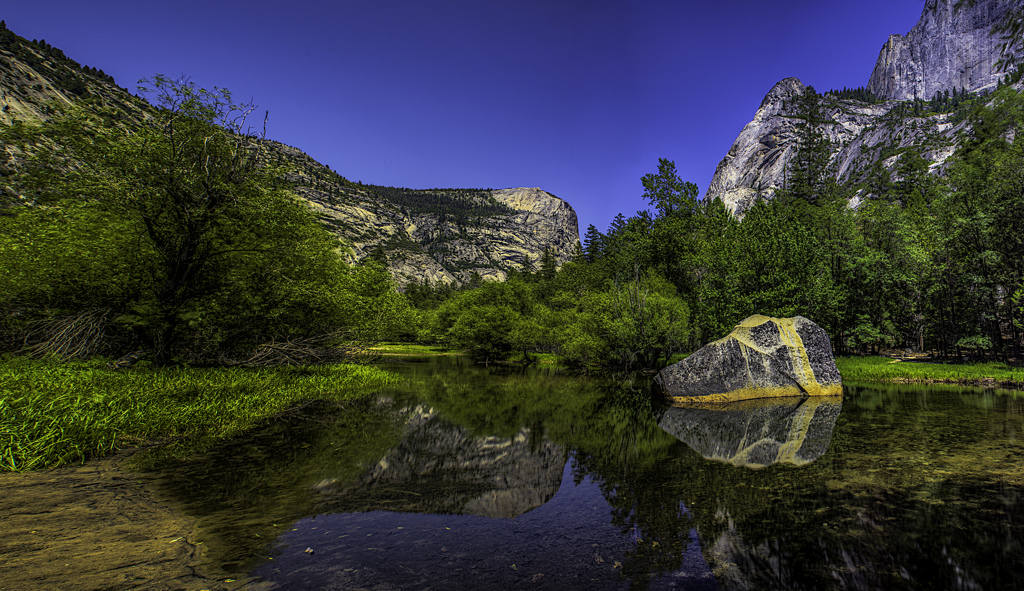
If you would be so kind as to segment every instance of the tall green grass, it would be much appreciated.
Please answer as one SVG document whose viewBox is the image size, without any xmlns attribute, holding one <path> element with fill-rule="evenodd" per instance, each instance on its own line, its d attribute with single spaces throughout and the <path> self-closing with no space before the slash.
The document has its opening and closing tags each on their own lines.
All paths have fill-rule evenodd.
<svg viewBox="0 0 1024 591">
<path fill-rule="evenodd" d="M 398 376 L 373 367 L 354 365 L 266 369 L 220 368 L 205 369 L 183 368 L 155 369 L 144 365 L 120 371 L 106 370 L 104 360 L 72 363 L 60 363 L 11 357 L 0 359 L 0 471 L 25 471 L 77 462 L 107 454 L 124 445 L 157 438 L 201 436 L 223 437 L 237 434 L 259 421 L 307 400 L 322 399 L 339 401 L 359 397 L 398 380 Z"/>
<path fill-rule="evenodd" d="M 892 359 L 881 357 L 838 357 L 835 362 L 844 380 L 859 381 L 894 382 L 931 382 L 973 384 L 993 382 L 997 384 L 1018 387 L 1024 386 L 1024 368 L 1013 368 L 1004 363 L 950 364 L 915 362 L 901 362 L 893 363 Z"/>
</svg>

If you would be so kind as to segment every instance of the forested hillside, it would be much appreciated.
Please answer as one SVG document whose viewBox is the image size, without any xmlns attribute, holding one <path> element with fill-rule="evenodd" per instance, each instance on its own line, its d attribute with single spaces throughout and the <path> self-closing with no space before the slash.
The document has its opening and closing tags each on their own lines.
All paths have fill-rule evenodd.
<svg viewBox="0 0 1024 591">
<path fill-rule="evenodd" d="M 488 189 L 408 189 L 353 182 L 294 147 L 261 136 L 249 138 L 260 146 L 262 162 L 275 167 L 294 192 L 307 201 L 324 223 L 346 243 L 345 254 L 351 264 L 371 258 L 384 264 L 400 287 L 412 280 L 458 285 L 477 277 L 503 279 L 510 269 L 521 270 L 536 264 L 547 249 L 561 262 L 568 260 L 579 239 L 575 213 L 569 204 L 539 189 L 518 189 L 515 196 Z M 96 67 L 80 65 L 44 40 L 25 40 L 0 23 L 0 123 L 14 127 L 45 122 L 68 109 L 79 109 L 97 117 L 100 125 L 115 128 L 134 129 L 156 116 L 154 106 L 116 86 L 112 78 Z M 24 160 L 19 150 L 7 145 L 0 156 L 0 191 L 9 198 L 21 203 L 38 198 L 22 178 Z M 273 131 L 274 116 L 253 110 L 246 129 L 259 127 L 265 123 Z"/>
<path fill-rule="evenodd" d="M 627 217 L 620 214 L 603 233 L 591 225 L 584 234 L 582 255 L 547 278 L 459 294 L 436 309 L 422 336 L 492 355 L 498 350 L 551 350 L 570 362 L 620 367 L 649 366 L 675 351 L 688 350 L 725 335 L 748 315 L 805 316 L 827 329 L 837 353 L 869 353 L 884 348 L 906 348 L 949 356 L 1020 358 L 1024 307 L 1024 143 L 1015 140 L 1024 124 L 1024 96 L 1011 84 L 965 109 L 950 103 L 967 124 L 958 150 L 948 159 L 946 176 L 931 174 L 921 146 L 895 148 L 885 156 L 893 171 L 880 168 L 868 178 L 837 182 L 827 138 L 820 126 L 823 97 L 809 90 L 798 104 L 797 151 L 788 171 L 789 184 L 772 199 L 756 199 L 741 221 L 732 215 L 721 200 L 697 200 L 697 187 L 678 178 L 673 163 L 663 160 L 642 182 L 651 208 Z M 866 182 L 877 197 L 848 206 Z M 425 296 L 414 302 L 428 309 L 438 303 Z M 482 325 L 471 321 L 489 313 L 496 316 Z M 912 113 L 917 106 L 910 102 L 900 107 Z"/>
<path fill-rule="evenodd" d="M 906 347 L 951 356 L 1020 358 L 1024 304 L 1024 149 L 1017 138 L 1024 120 L 1019 73 L 985 96 L 956 91 L 888 106 L 886 115 L 909 133 L 869 148 L 879 152 L 859 174 L 838 175 L 827 114 L 837 100 L 873 102 L 864 88 L 820 94 L 788 82 L 779 94 L 791 124 L 785 183 L 769 201 L 754 194 L 741 220 L 720 199 L 698 199 L 698 187 L 679 178 L 673 163 L 665 159 L 637 185 L 650 207 L 630 215 L 620 214 L 604 232 L 590 226 L 580 246 L 572 207 L 539 189 L 402 189 L 353 183 L 298 150 L 253 134 L 244 123 L 255 107 L 233 102 L 229 92 L 157 76 L 149 81 L 149 104 L 111 86 L 102 73 L 73 64 L 45 45 L 6 35 L 0 53 L 7 122 L 1 127 L 0 300 L 4 349 L 69 357 L 144 351 L 158 361 L 247 364 L 318 361 L 376 339 L 414 340 L 462 349 L 484 363 L 551 353 L 567 365 L 591 369 L 652 369 L 723 334 L 748 315 L 806 316 L 827 330 L 838 353 Z M 947 118 L 943 132 L 959 134 L 938 175 L 931 165 L 936 116 Z M 86 89 L 80 96 L 42 76 L 38 70 L 62 70 L 62 80 L 81 80 Z M 392 277 L 402 268 L 434 270 L 404 277 L 405 293 L 396 292 Z"/>
</svg>

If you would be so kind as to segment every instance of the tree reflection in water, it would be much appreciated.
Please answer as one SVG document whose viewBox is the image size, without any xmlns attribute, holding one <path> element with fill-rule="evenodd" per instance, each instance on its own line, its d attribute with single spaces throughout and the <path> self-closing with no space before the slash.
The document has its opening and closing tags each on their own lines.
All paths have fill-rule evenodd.
<svg viewBox="0 0 1024 591">
<path fill-rule="evenodd" d="M 319 426 L 300 420 L 268 426 L 268 443 L 257 432 L 177 464 L 165 476 L 168 486 L 207 527 L 212 555 L 266 557 L 268 532 L 298 530 L 279 538 L 278 557 L 262 568 L 302 574 L 317 589 L 316 568 L 341 568 L 353 585 L 406 584 L 412 588 L 467 588 L 489 581 L 499 586 L 553 588 L 568 582 L 594 588 L 691 588 L 709 585 L 727 589 L 1021 588 L 1017 573 L 1024 572 L 1024 437 L 1024 414 L 1016 394 L 951 388 L 848 387 L 841 404 L 824 399 L 779 404 L 777 408 L 676 410 L 659 407 L 639 382 L 588 380 L 544 371 L 498 372 L 470 367 L 408 364 L 409 383 L 374 403 L 337 411 L 317 410 Z M 335 543 L 358 526 L 363 534 L 390 540 L 390 547 L 357 543 L 317 552 L 313 560 L 301 552 L 307 545 L 327 548 L 323 533 L 336 518 Z M 463 554 L 425 553 L 428 540 Z M 418 578 L 398 567 L 418 555 Z M 373 429 L 373 437 L 361 437 L 362 427 Z"/>
</svg>

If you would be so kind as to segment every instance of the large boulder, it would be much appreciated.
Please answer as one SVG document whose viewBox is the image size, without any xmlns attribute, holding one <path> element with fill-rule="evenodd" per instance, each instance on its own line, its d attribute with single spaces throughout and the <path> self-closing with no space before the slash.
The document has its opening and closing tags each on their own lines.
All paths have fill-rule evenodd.
<svg viewBox="0 0 1024 591">
<path fill-rule="evenodd" d="M 720 403 L 754 399 L 793 396 L 833 396 L 842 394 L 841 378 L 833 357 L 831 343 L 825 331 L 813 322 L 803 317 L 777 318 L 755 315 L 744 320 L 726 337 L 707 345 L 682 361 L 663 369 L 655 379 L 657 385 L 673 403 Z"/>
</svg>

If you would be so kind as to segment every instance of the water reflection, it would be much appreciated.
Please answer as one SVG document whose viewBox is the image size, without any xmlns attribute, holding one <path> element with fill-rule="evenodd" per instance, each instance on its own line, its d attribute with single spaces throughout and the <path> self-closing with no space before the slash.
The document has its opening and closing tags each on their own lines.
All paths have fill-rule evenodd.
<svg viewBox="0 0 1024 591">
<path fill-rule="evenodd" d="M 694 406 L 674 406 L 666 410 L 658 424 L 663 430 L 684 442 L 705 458 L 751 468 L 761 468 L 781 462 L 800 466 L 815 460 L 827 451 L 842 405 L 842 397 L 797 397 L 754 400 L 725 404 Z"/>
<path fill-rule="evenodd" d="M 409 415 L 400 441 L 353 485 L 327 478 L 315 486 L 323 497 L 317 506 L 319 513 L 384 510 L 391 511 L 446 514 L 466 514 L 498 518 L 512 518 L 542 505 L 554 496 L 560 485 L 566 455 L 562 448 L 525 427 L 510 438 L 492 436 L 475 437 L 467 429 L 444 420 L 432 409 L 418 405 Z"/>
<path fill-rule="evenodd" d="M 374 401 L 345 407 L 314 405 L 182 461 L 157 469 L 166 491 L 199 518 L 211 554 L 259 572 L 273 588 L 529 588 L 914 589 L 1013 589 L 1024 585 L 1024 464 L 1024 396 L 1015 393 L 939 387 L 848 387 L 841 401 L 813 399 L 722 409 L 662 409 L 645 403 L 639 384 L 611 384 L 541 372 L 495 373 L 469 366 L 403 365 L 410 382 Z"/>
<path fill-rule="evenodd" d="M 446 589 L 450 590 L 507 589 L 561 590 L 568 589 L 623 590 L 634 586 L 627 572 L 630 553 L 641 543 L 639 531 L 624 532 L 609 519 L 610 507 L 601 488 L 588 477 L 580 476 L 571 458 L 565 466 L 558 491 L 547 503 L 513 519 L 497 519 L 468 515 L 382 511 L 333 513 L 300 520 L 278 539 L 279 554 L 255 572 L 273 584 L 275 589 Z M 687 567 L 673 574 L 671 588 L 711 591 L 717 586 L 694 538 L 689 550 L 676 559 Z"/>
</svg>

